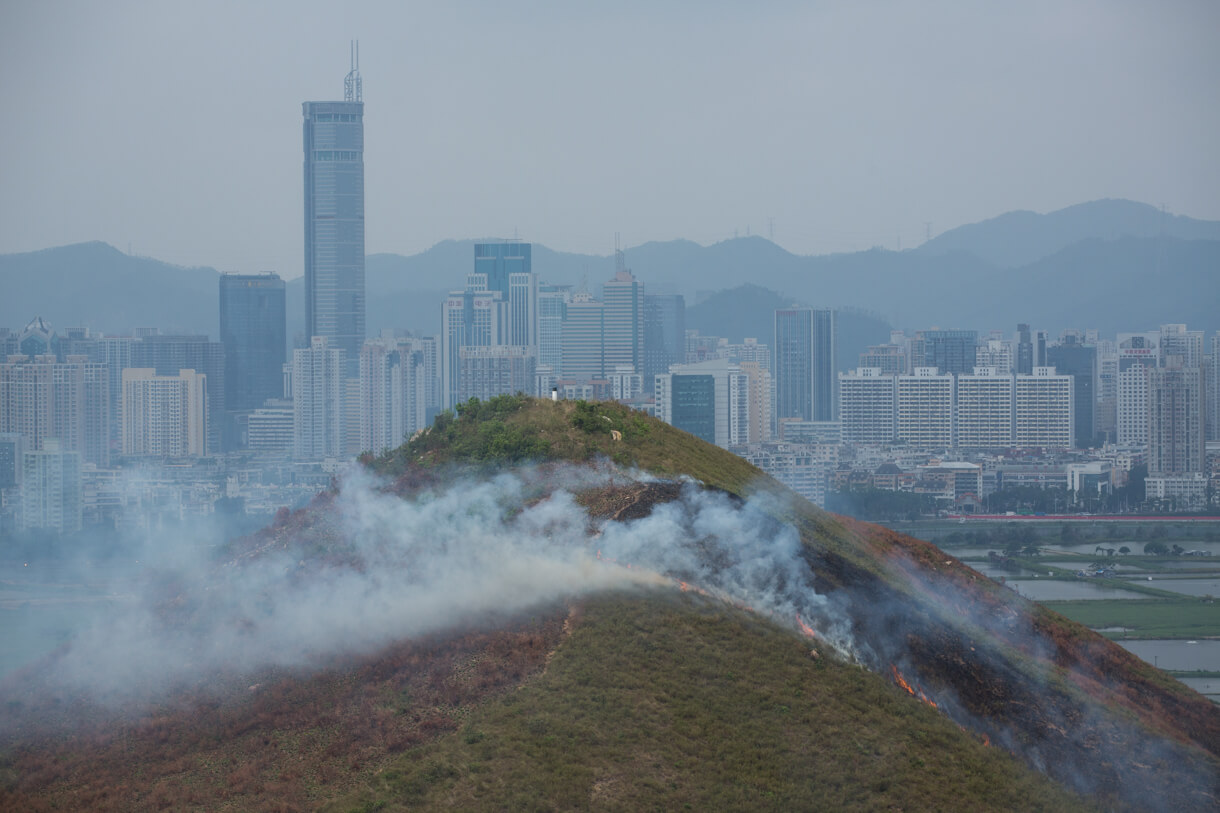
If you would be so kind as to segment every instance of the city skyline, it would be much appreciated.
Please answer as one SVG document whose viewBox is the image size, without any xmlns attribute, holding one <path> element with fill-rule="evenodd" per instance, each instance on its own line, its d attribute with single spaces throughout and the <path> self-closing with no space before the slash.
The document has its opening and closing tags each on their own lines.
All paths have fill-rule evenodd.
<svg viewBox="0 0 1220 813">
<path fill-rule="evenodd" d="M 0 201 L 0 253 L 96 239 L 181 264 L 300 275 L 299 166 L 281 147 L 294 139 L 291 99 L 318 98 L 346 66 L 348 37 L 362 37 L 366 67 L 378 99 L 368 181 L 370 252 L 415 253 L 444 239 L 517 234 L 558 249 L 608 254 L 615 230 L 634 243 L 683 237 L 707 245 L 737 234 L 758 233 L 799 254 L 916 245 L 930 234 L 1020 208 L 1042 212 L 1105 197 L 1145 200 L 1189 216 L 1220 220 L 1220 158 L 1211 147 L 1220 131 L 1220 113 L 1209 103 L 1220 69 L 1210 38 L 1220 10 L 1186 2 L 1146 9 L 1077 3 L 983 10 L 959 3 L 875 8 L 808 9 L 786 2 L 755 9 L 623 6 L 612 12 L 539 4 L 514 12 L 479 3 L 401 12 L 371 3 L 334 18 L 275 7 L 166 10 L 125 5 L 52 16 L 36 7 L 11 11 L 2 32 L 0 99 L 38 114 L 5 135 L 10 149 Z M 244 121 L 242 150 L 218 150 L 210 140 L 216 116 Z M 489 60 L 505 34 L 523 46 L 507 59 Z M 471 44 L 460 61 L 443 44 L 460 36 Z M 82 116 L 95 123 L 85 140 L 76 125 Z M 600 49 L 625 59 L 587 59 Z"/>
</svg>

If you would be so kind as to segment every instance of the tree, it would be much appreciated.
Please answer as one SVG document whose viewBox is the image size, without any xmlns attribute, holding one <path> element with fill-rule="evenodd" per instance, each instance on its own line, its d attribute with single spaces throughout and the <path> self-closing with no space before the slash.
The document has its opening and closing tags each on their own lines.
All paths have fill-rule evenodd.
<svg viewBox="0 0 1220 813">
<path fill-rule="evenodd" d="M 1167 544 L 1155 541 L 1145 544 L 1143 549 L 1145 555 L 1167 555 L 1169 551 Z"/>
<path fill-rule="evenodd" d="M 1121 555 L 1125 555 L 1130 554 L 1131 551 L 1129 547 L 1124 545 L 1119 548 L 1118 551 Z"/>
</svg>

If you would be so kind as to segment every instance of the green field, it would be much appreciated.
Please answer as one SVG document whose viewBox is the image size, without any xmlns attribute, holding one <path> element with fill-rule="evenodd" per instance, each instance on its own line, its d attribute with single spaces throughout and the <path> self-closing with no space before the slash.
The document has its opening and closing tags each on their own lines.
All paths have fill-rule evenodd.
<svg viewBox="0 0 1220 813">
<path fill-rule="evenodd" d="M 1095 629 L 1123 627 L 1130 631 L 1125 634 L 1131 637 L 1172 639 L 1214 637 L 1220 635 L 1220 603 L 1206 601 L 1196 598 L 1129 601 L 1119 600 L 1083 600 L 1042 602 L 1049 608 L 1073 620 Z M 1123 637 L 1123 632 L 1105 632 L 1107 636 L 1113 638 Z"/>
</svg>

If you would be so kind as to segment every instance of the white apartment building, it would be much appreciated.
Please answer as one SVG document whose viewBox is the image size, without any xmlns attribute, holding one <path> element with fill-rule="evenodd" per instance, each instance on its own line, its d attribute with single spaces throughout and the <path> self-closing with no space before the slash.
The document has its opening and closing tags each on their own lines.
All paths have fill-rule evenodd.
<svg viewBox="0 0 1220 813">
<path fill-rule="evenodd" d="M 417 339 L 385 337 L 366 341 L 361 350 L 358 412 L 359 420 L 359 449 L 377 454 L 397 447 L 425 426 L 431 381 L 429 377 L 425 349 Z"/>
<path fill-rule="evenodd" d="M 48 529 L 63 533 L 80 530 L 82 523 L 82 475 L 81 454 L 76 451 L 64 450 L 57 438 L 43 438 L 41 450 L 31 450 L 23 452 L 22 473 L 22 506 L 21 525 L 27 529 Z"/>
<path fill-rule="evenodd" d="M 1016 377 L 992 367 L 975 367 L 973 375 L 958 375 L 956 385 L 956 446 L 970 448 L 991 448 L 1012 446 L 1014 437 L 1014 420 Z"/>
<path fill-rule="evenodd" d="M 167 457 L 194 457 L 207 455 L 208 387 L 206 376 L 191 369 L 180 370 L 178 376 L 157 376 L 154 368 L 127 368 L 122 373 L 122 408 L 121 421 L 122 453 L 126 456 Z"/>
<path fill-rule="evenodd" d="M 294 427 L 293 456 L 299 460 L 319 460 L 343 457 L 346 451 L 345 398 L 342 351 L 328 346 L 326 337 L 314 336 L 309 348 L 294 349 L 292 379 L 293 393 Z"/>
<path fill-rule="evenodd" d="M 839 373 L 839 409 L 842 442 L 863 445 L 879 445 L 891 443 L 895 440 L 896 397 L 895 376 L 883 374 L 883 367 L 861 367 L 849 373 Z"/>
<path fill-rule="evenodd" d="M 1014 399 L 1014 427 L 1013 444 L 1017 446 L 1052 448 L 1070 448 L 1074 446 L 1074 396 L 1073 377 L 1068 375 L 1057 375 L 1054 367 L 1035 367 L 1031 376 L 1016 376 Z"/>
<path fill-rule="evenodd" d="M 895 380 L 896 404 L 895 436 L 897 440 L 924 448 L 950 448 L 954 441 L 954 395 L 955 383 L 953 374 L 939 374 L 936 367 L 917 367 L 912 375 L 897 376 Z"/>
</svg>

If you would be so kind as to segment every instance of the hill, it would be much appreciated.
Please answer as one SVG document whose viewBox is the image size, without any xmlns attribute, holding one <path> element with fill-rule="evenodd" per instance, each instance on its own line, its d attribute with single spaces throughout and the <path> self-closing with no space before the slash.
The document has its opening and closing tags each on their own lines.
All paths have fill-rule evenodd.
<svg viewBox="0 0 1220 813">
<path fill-rule="evenodd" d="M 1010 212 L 988 220 L 951 229 L 918 247 L 916 252 L 936 256 L 959 252 L 969 253 L 996 267 L 1015 268 L 1032 264 L 1083 241 L 1112 241 L 1126 238 L 1157 239 L 1162 237 L 1177 241 L 1220 241 L 1220 223 L 1169 214 L 1152 206 L 1127 200 L 1107 199 L 1078 204 L 1046 214 L 1023 211 Z"/>
<path fill-rule="evenodd" d="M 626 250 L 627 265 L 650 287 L 684 293 L 691 307 L 711 293 L 739 288 L 745 282 L 775 291 L 786 300 L 852 309 L 907 330 L 930 326 L 1012 330 L 1019 321 L 1056 333 L 1065 328 L 1098 328 L 1104 335 L 1180 322 L 1209 331 L 1220 330 L 1220 316 L 1211 305 L 1220 286 L 1215 269 L 1220 266 L 1220 223 L 1169 215 L 1146 205 L 1127 201 L 1096 201 L 1045 214 L 1015 212 L 948 231 L 918 248 L 900 252 L 881 249 L 813 257 L 797 256 L 758 236 L 739 238 L 704 247 L 686 240 L 647 243 Z M 130 257 L 105 244 L 91 243 L 0 257 L 0 325 L 21 326 L 39 314 L 57 326 L 88 325 L 99 330 L 126 332 L 139 325 L 216 335 L 216 272 L 211 268 L 185 269 L 145 258 Z M 439 330 L 439 304 L 445 292 L 461 286 L 472 264 L 473 240 L 450 240 L 411 257 L 374 253 L 366 259 L 367 328 L 372 335 L 385 328 L 407 328 L 431 336 Z M 534 268 L 545 282 L 586 286 L 594 294 L 614 273 L 614 257 L 557 252 L 535 243 Z M 303 333 L 303 279 L 288 281 L 288 336 Z M 278 269 L 287 277 L 296 269 Z"/>
<path fill-rule="evenodd" d="M 0 686 L 8 723 L 0 726 L 0 807 L 35 810 L 75 804 L 98 809 L 366 809 L 639 807 L 729 809 L 1199 809 L 1220 799 L 1220 712 L 1207 700 L 1087 629 L 1030 603 L 926 543 L 824 513 L 729 453 L 619 405 L 504 398 L 469 404 L 394 452 L 365 463 L 377 480 L 355 471 L 303 510 L 282 513 L 271 527 L 228 546 L 217 562 L 164 575 L 140 607 Z"/>
</svg>

